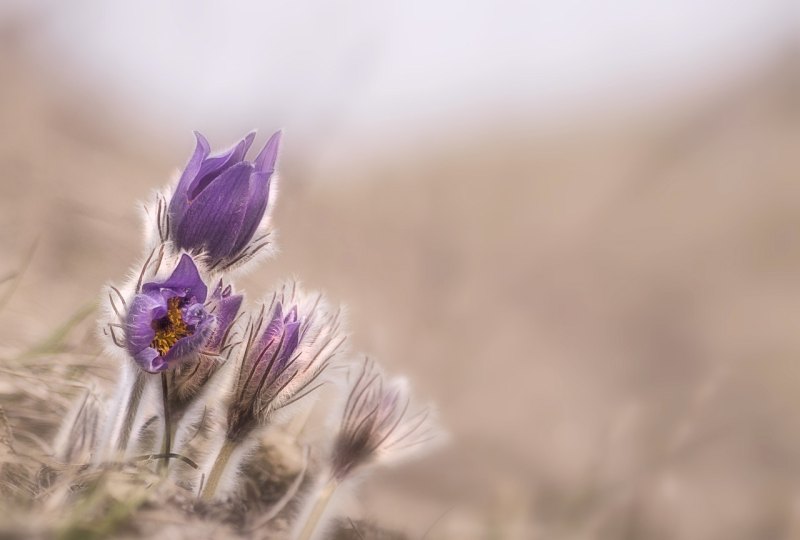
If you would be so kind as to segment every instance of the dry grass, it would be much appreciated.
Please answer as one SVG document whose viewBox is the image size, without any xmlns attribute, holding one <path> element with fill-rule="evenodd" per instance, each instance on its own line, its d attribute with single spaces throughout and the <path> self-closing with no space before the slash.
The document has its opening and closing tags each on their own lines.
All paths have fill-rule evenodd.
<svg viewBox="0 0 800 540">
<path fill-rule="evenodd" d="M 145 456 L 97 467 L 88 463 L 88 454 L 73 456 L 85 461 L 58 459 L 52 442 L 75 403 L 84 403 L 83 394 L 110 390 L 114 369 L 93 352 L 94 346 L 75 345 L 75 333 L 83 329 L 81 323 L 93 310 L 81 310 L 41 344 L 16 356 L 1 358 L 0 418 L 0 537 L 80 539 L 113 537 L 184 538 L 288 538 L 288 529 L 300 497 L 290 497 L 308 489 L 312 481 L 301 467 L 294 447 L 275 434 L 267 438 L 245 466 L 240 495 L 219 503 L 202 503 L 196 493 L 156 473 L 156 461 Z M 334 527 L 336 538 L 404 538 L 369 524 L 347 520 Z"/>
</svg>

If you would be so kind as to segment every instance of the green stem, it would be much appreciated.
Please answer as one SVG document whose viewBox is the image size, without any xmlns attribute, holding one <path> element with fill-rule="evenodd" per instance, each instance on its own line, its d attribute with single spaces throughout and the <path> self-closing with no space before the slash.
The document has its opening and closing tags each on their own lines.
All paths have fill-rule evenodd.
<svg viewBox="0 0 800 540">
<path fill-rule="evenodd" d="M 319 492 L 317 495 L 317 499 L 298 537 L 298 540 L 310 540 L 334 492 L 339 483 L 332 477 Z"/>
<path fill-rule="evenodd" d="M 219 452 L 210 472 L 201 494 L 201 499 L 205 501 L 209 501 L 213 498 L 223 473 L 230 459 L 235 448 L 235 443 L 227 438 Z"/>
<path fill-rule="evenodd" d="M 163 402 L 164 420 L 164 435 L 162 453 L 165 456 L 161 467 L 162 471 L 166 471 L 169 465 L 169 456 L 171 449 L 171 443 L 172 429 L 169 412 L 168 391 L 168 386 L 167 373 L 162 371 L 161 376 L 161 381 Z"/>
</svg>

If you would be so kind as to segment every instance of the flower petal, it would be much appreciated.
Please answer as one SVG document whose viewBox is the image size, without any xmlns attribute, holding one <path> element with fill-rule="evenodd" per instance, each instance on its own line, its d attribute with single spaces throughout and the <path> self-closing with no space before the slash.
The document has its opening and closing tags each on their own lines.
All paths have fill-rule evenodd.
<svg viewBox="0 0 800 540">
<path fill-rule="evenodd" d="M 175 362 L 186 356 L 195 352 L 202 347 L 208 337 L 213 330 L 215 319 L 213 316 L 209 315 L 197 325 L 193 334 L 182 338 L 177 341 L 163 357 L 168 366 L 176 364 Z"/>
<path fill-rule="evenodd" d="M 217 309 L 215 314 L 217 319 L 217 324 L 214 331 L 206 345 L 209 350 L 219 353 L 219 350 L 223 345 L 222 341 L 226 333 L 233 322 L 237 315 L 243 300 L 243 295 L 231 295 L 220 299 L 217 304 Z"/>
<path fill-rule="evenodd" d="M 275 314 L 270 322 L 260 337 L 257 347 L 253 351 L 257 359 L 260 356 L 267 356 L 261 354 L 264 350 L 270 347 L 277 346 L 284 329 L 284 325 L 281 314 L 282 307 L 279 302 L 276 307 Z"/>
<path fill-rule="evenodd" d="M 223 172 L 220 177 L 200 193 L 194 200 L 190 201 L 183 220 L 176 225 L 175 236 L 178 245 L 186 249 L 205 249 L 212 262 L 223 259 L 233 253 L 243 222 L 247 205 L 251 173 L 253 169 L 251 164 L 242 161 Z"/>
<path fill-rule="evenodd" d="M 169 212 L 173 220 L 181 220 L 188 201 L 188 192 L 189 188 L 197 176 L 210 151 L 210 145 L 204 136 L 195 130 L 196 146 L 194 151 L 183 171 L 171 200 L 169 208 Z"/>
<path fill-rule="evenodd" d="M 279 130 L 272 135 L 254 161 L 256 171 L 270 175 L 274 172 L 280 144 L 282 137 L 282 131 Z"/>
<path fill-rule="evenodd" d="M 282 132 L 278 131 L 271 136 L 255 160 L 255 171 L 251 178 L 247 209 L 237 243 L 233 252 L 241 252 L 251 240 L 262 220 L 268 206 L 270 187 L 277 159 Z"/>
<path fill-rule="evenodd" d="M 217 155 L 205 159 L 199 171 L 196 175 L 196 180 L 188 190 L 188 198 L 190 201 L 197 197 L 211 182 L 218 179 L 221 174 L 228 168 L 238 163 L 242 162 L 255 137 L 256 132 L 252 131 L 246 135 L 243 139 L 227 150 Z"/>
<path fill-rule="evenodd" d="M 134 359 L 139 366 L 145 371 L 152 373 L 157 373 L 166 369 L 167 368 L 167 364 L 154 348 L 148 347 L 134 355 Z"/>
<path fill-rule="evenodd" d="M 233 248 L 232 253 L 238 253 L 242 251 L 252 239 L 262 220 L 267 208 L 269 201 L 269 195 L 271 180 L 271 176 L 264 173 L 257 172 L 251 175 L 248 200 L 241 228 L 236 243 Z"/>
<path fill-rule="evenodd" d="M 291 357 L 297 347 L 299 340 L 299 333 L 300 321 L 296 322 L 291 322 L 285 325 L 283 340 L 283 347 L 277 363 L 277 368 L 280 369 L 284 367 Z"/>
<path fill-rule="evenodd" d="M 194 298 L 199 302 L 205 302 L 207 295 L 207 287 L 200 277 L 198 269 L 190 256 L 186 254 L 183 254 L 177 266 L 169 278 L 162 283 L 154 282 L 145 283 L 142 287 L 144 293 L 163 290 L 174 291 L 175 294 L 168 296 L 184 296 L 188 298 Z"/>
<path fill-rule="evenodd" d="M 181 310 L 181 317 L 186 324 L 190 326 L 197 326 L 204 322 L 206 318 L 210 316 L 206 311 L 202 303 L 194 303 Z"/>
<path fill-rule="evenodd" d="M 135 357 L 145 349 L 149 348 L 155 336 L 155 332 L 152 326 L 153 320 L 167 316 L 167 302 L 158 292 L 135 295 L 127 316 L 127 322 L 125 335 L 128 352 Z"/>
</svg>

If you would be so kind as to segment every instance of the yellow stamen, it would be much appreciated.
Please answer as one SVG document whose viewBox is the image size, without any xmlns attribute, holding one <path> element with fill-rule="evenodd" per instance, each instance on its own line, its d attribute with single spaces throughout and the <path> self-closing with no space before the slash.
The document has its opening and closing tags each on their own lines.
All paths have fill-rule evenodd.
<svg viewBox="0 0 800 540">
<path fill-rule="evenodd" d="M 162 357 L 172 348 L 179 339 L 191 335 L 192 333 L 188 326 L 182 319 L 180 307 L 180 298 L 174 297 L 168 300 L 167 316 L 152 323 L 153 329 L 157 332 L 150 346 L 156 349 Z"/>
</svg>

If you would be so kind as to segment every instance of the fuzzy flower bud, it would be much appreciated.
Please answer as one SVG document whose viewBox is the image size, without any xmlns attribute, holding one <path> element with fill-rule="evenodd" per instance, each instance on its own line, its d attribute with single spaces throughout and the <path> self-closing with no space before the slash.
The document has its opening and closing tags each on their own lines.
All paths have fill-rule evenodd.
<svg viewBox="0 0 800 540">
<path fill-rule="evenodd" d="M 129 354 L 143 370 L 153 373 L 164 371 L 175 365 L 177 361 L 199 349 L 205 342 L 213 329 L 215 317 L 207 312 L 204 305 L 207 295 L 207 290 L 191 257 L 184 254 L 169 278 L 162 282 L 150 282 L 143 285 L 140 293 L 134 297 L 127 315 L 125 337 L 125 345 Z"/>
<path fill-rule="evenodd" d="M 204 348 L 205 352 L 210 355 L 219 355 L 224 353 L 230 348 L 228 343 L 231 329 L 238 316 L 243 299 L 243 295 L 234 295 L 231 285 L 224 286 L 221 279 L 211 296 L 211 306 L 210 311 L 216 318 L 217 323 Z"/>
<path fill-rule="evenodd" d="M 356 470 L 383 457 L 391 457 L 419 447 L 436 436 L 436 432 L 430 421 L 428 408 L 409 416 L 410 394 L 406 379 L 397 377 L 387 380 L 371 361 L 366 359 L 352 387 L 345 405 L 340 429 L 334 443 L 331 466 L 333 477 L 339 482 Z"/>
<path fill-rule="evenodd" d="M 340 349 L 346 339 L 339 333 L 339 313 L 331 314 L 326 310 L 321 297 L 307 298 L 300 295 L 293 285 L 272 297 L 270 305 L 262 308 L 260 313 L 249 322 L 248 335 L 241 365 L 236 379 L 227 417 L 227 439 L 239 440 L 246 436 L 253 428 L 266 422 L 272 413 L 308 395 L 320 385 L 317 381 L 331 359 Z"/>
<path fill-rule="evenodd" d="M 244 161 L 256 133 L 250 133 L 228 151 L 211 156 L 209 143 L 201 134 L 195 133 L 197 141 L 196 148 L 181 176 L 170 202 L 168 211 L 170 219 L 169 236 L 177 248 L 194 253 L 204 253 L 211 268 L 230 266 L 243 259 L 249 258 L 253 251 L 266 245 L 249 246 L 264 216 L 269 200 L 270 186 L 276 163 L 281 133 L 276 132 L 252 162 Z"/>
</svg>

